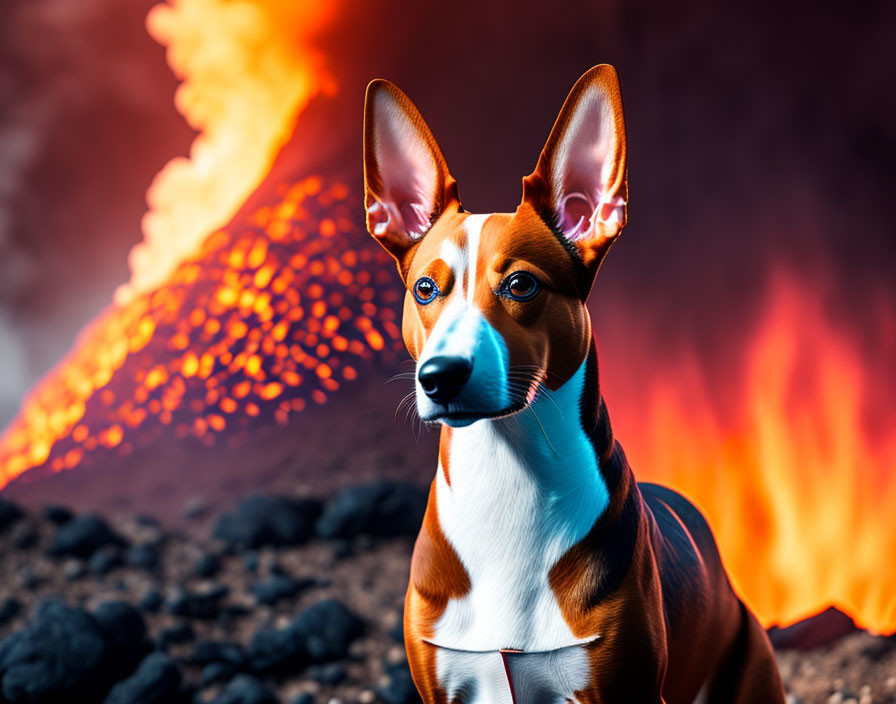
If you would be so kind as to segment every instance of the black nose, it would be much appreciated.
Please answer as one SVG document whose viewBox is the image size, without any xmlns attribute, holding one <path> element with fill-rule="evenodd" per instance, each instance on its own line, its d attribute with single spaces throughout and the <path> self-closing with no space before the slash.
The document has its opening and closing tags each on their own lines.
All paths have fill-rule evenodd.
<svg viewBox="0 0 896 704">
<path fill-rule="evenodd" d="M 437 403 L 445 404 L 458 395 L 469 378 L 473 369 L 472 361 L 462 357 L 452 356 L 436 356 L 424 363 L 418 371 L 418 378 L 422 388 L 428 397 Z"/>
</svg>

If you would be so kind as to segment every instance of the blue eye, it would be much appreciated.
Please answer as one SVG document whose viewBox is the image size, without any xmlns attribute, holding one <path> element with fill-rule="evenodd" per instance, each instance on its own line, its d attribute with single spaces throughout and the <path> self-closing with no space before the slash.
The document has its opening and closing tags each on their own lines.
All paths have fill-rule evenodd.
<svg viewBox="0 0 896 704">
<path fill-rule="evenodd" d="M 439 290 L 435 282 L 429 277 L 424 276 L 417 280 L 413 288 L 413 294 L 418 303 L 422 305 L 426 305 L 432 302 L 439 294 Z"/>
<path fill-rule="evenodd" d="M 522 302 L 531 300 L 538 294 L 541 289 L 541 282 L 533 275 L 523 271 L 517 271 L 506 277 L 502 282 L 500 288 L 500 294 L 505 297 L 513 300 Z"/>
</svg>

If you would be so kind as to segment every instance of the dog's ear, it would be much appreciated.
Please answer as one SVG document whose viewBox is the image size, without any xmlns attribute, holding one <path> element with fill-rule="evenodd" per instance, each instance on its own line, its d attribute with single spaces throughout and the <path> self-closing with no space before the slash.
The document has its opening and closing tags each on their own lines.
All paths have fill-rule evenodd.
<svg viewBox="0 0 896 704">
<path fill-rule="evenodd" d="M 460 208 L 456 184 L 449 171 L 440 149 L 419 111 L 402 91 L 387 80 L 374 80 L 367 88 L 364 115 L 364 164 L 365 202 L 368 230 L 397 261 L 403 277 L 410 260 L 410 255 L 435 220 L 447 207 Z"/>
<path fill-rule="evenodd" d="M 590 276 L 585 293 L 605 254 L 626 223 L 627 182 L 626 169 L 626 141 L 621 92 L 615 68 L 602 64 L 590 69 L 575 84 L 563 106 L 540 157 L 534 172 L 525 178 L 523 200 L 531 205 L 552 229 L 577 251 Z"/>
</svg>

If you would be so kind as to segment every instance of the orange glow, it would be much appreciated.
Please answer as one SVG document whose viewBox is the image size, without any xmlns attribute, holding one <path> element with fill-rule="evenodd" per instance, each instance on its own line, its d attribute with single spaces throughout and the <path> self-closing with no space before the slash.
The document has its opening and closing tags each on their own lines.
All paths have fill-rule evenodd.
<svg viewBox="0 0 896 704">
<path fill-rule="evenodd" d="M 30 468 L 47 465 L 54 471 L 72 469 L 101 451 L 130 451 L 153 443 L 170 424 L 175 438 L 195 437 L 210 445 L 218 434 L 272 417 L 280 424 L 307 407 L 308 399 L 320 405 L 340 386 L 332 376 L 338 372 L 347 380 L 357 378 L 356 367 L 381 355 L 381 345 L 367 340 L 374 328 L 393 320 L 400 296 L 390 279 L 378 289 L 377 303 L 361 302 L 361 284 L 341 284 L 340 273 L 350 271 L 355 282 L 364 271 L 388 269 L 389 257 L 355 232 L 336 231 L 324 239 L 319 233 L 321 217 L 350 218 L 358 208 L 343 185 L 312 177 L 291 185 L 277 208 L 263 207 L 229 230 L 216 232 L 203 245 L 200 252 L 185 259 L 159 288 L 107 309 L 80 335 L 71 353 L 27 396 L 20 414 L 0 437 L 0 488 Z M 312 288 L 323 306 L 334 297 L 349 315 L 321 320 L 294 314 L 289 301 L 297 299 Z M 402 345 L 397 334 L 388 337 L 387 352 L 395 352 Z M 358 256 L 340 260 L 337 254 L 361 244 Z M 272 283 L 279 279 L 291 283 L 275 294 Z M 306 266 L 326 259 L 329 266 Z M 303 259 L 293 256 L 298 248 L 305 252 Z M 257 277 L 260 270 L 270 271 L 272 276 Z M 274 213 L 285 213 L 289 219 L 281 220 Z M 283 313 L 274 321 L 275 308 Z"/>
<path fill-rule="evenodd" d="M 391 259 L 362 232 L 363 210 L 345 185 L 316 176 L 262 188 L 263 206 L 229 222 L 267 173 L 309 99 L 335 89 L 309 39 L 333 16 L 333 2 L 313 0 L 172 0 L 153 9 L 146 21 L 151 35 L 168 48 L 168 62 L 183 82 L 176 95 L 176 107 L 199 133 L 187 157 L 171 160 L 149 188 L 143 241 L 130 252 L 131 278 L 108 307 L 81 333 L 69 354 L 28 394 L 19 415 L 0 437 L 0 488 L 34 467 L 65 471 L 167 441 L 233 442 L 259 428 L 286 423 L 360 377 L 375 359 L 394 360 L 401 346 L 398 314 L 401 292 Z M 731 323 L 731 333 L 743 336 L 743 359 L 724 373 L 709 370 L 696 353 L 674 358 L 653 344 L 637 345 L 630 320 L 615 335 L 627 345 L 623 353 L 602 355 L 602 383 L 617 434 L 639 479 L 665 482 L 693 499 L 709 519 L 736 587 L 765 624 L 793 622 L 834 602 L 871 630 L 896 631 L 896 462 L 896 415 L 892 402 L 896 329 L 892 310 L 880 315 L 883 354 L 879 360 L 858 347 L 852 332 L 826 317 L 818 287 L 783 275 L 771 290 L 758 324 L 745 330 Z"/>
<path fill-rule="evenodd" d="M 604 354 L 603 384 L 615 431 L 639 479 L 669 484 L 692 499 L 708 517 L 736 588 L 765 624 L 790 623 L 835 603 L 869 629 L 886 632 L 896 631 L 896 569 L 891 558 L 896 552 L 896 416 L 886 389 L 892 390 L 894 330 L 890 322 L 889 352 L 876 364 L 858 349 L 851 335 L 828 320 L 817 287 L 801 286 L 789 277 L 781 277 L 773 289 L 757 329 L 749 335 L 744 366 L 717 380 L 702 369 L 698 358 L 689 356 L 668 367 L 659 359 L 641 360 L 623 368 Z M 645 375 L 643 395 L 623 388 Z M 722 411 L 720 399 L 733 392 L 734 411 Z M 893 321 L 891 313 L 880 318 Z"/>
<path fill-rule="evenodd" d="M 275 157 L 290 136 L 300 112 L 318 92 L 332 93 L 336 88 L 324 70 L 322 58 L 310 45 L 310 38 L 334 14 L 335 0 L 170 0 L 151 9 L 146 22 L 149 33 L 166 48 L 169 65 L 182 82 L 175 96 L 176 108 L 199 133 L 191 146 L 189 158 L 175 157 L 157 175 L 147 193 L 149 209 L 143 220 L 144 240 L 133 248 L 129 257 L 132 279 L 115 293 L 120 304 L 159 285 L 186 256 L 194 252 L 210 232 L 226 224 L 269 171 Z M 249 266 L 265 259 L 263 248 L 249 253 Z M 232 295 L 223 289 L 220 296 Z"/>
</svg>

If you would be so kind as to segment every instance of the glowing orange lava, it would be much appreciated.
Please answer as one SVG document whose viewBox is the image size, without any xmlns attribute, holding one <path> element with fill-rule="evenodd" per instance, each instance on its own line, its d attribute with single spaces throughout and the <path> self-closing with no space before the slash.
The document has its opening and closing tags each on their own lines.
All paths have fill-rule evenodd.
<svg viewBox="0 0 896 704">
<path fill-rule="evenodd" d="M 55 472 L 76 467 L 88 454 L 108 450 L 124 455 L 169 433 L 178 438 L 191 436 L 212 445 L 222 433 L 233 445 L 243 442 L 251 425 L 285 424 L 291 414 L 324 402 L 329 395 L 358 377 L 357 368 L 402 347 L 396 312 L 399 299 L 390 258 L 376 247 L 363 247 L 358 224 L 360 207 L 344 185 L 312 177 L 284 189 L 280 200 L 255 212 L 246 221 L 208 237 L 199 252 L 183 260 L 160 288 L 133 298 L 127 305 L 112 305 L 84 331 L 70 354 L 27 397 L 21 413 L 0 438 L 0 488 L 32 467 L 47 466 Z"/>
<path fill-rule="evenodd" d="M 834 603 L 867 628 L 884 632 L 896 631 L 896 571 L 891 558 L 896 550 L 896 415 L 882 388 L 893 382 L 892 351 L 875 362 L 859 351 L 851 335 L 829 320 L 816 287 L 800 285 L 791 277 L 781 276 L 769 294 L 764 315 L 757 329 L 748 335 L 746 365 L 726 375 L 704 373 L 696 356 L 671 364 L 659 354 L 622 369 L 606 358 L 603 386 L 613 385 L 608 403 L 615 428 L 640 480 L 664 482 L 688 495 L 708 516 L 734 583 L 765 624 L 790 623 Z M 736 400 L 733 414 L 721 409 L 720 398 L 732 391 Z M 644 394 L 632 393 L 630 384 L 641 376 Z"/>
</svg>

